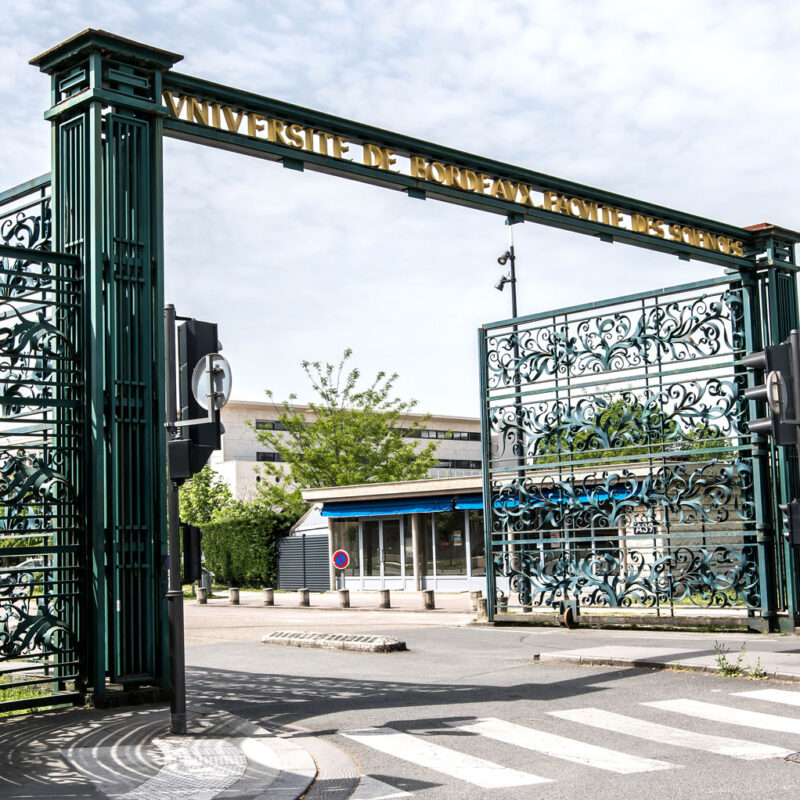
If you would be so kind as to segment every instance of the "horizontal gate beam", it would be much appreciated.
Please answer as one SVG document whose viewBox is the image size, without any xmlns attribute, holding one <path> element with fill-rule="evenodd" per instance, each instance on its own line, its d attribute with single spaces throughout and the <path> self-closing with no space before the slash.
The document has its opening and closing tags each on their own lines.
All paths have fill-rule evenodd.
<svg viewBox="0 0 800 800">
<path fill-rule="evenodd" d="M 313 170 L 406 192 L 412 197 L 436 199 L 510 217 L 514 221 L 528 221 L 668 253 L 685 260 L 692 259 L 740 270 L 753 269 L 753 256 L 759 247 L 759 237 L 747 228 L 734 226 L 508 164 L 190 76 L 168 71 L 163 74 L 164 135 L 281 162 L 288 168 Z M 781 235 L 790 245 L 800 240 L 800 234 L 781 230 Z"/>
</svg>

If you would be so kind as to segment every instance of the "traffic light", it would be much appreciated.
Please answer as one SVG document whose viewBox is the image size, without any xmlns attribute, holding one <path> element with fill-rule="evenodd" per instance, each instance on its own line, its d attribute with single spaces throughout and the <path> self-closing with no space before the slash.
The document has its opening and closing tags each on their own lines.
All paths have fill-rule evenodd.
<svg viewBox="0 0 800 800">
<path fill-rule="evenodd" d="M 178 326 L 179 403 L 181 420 L 189 420 L 207 417 L 209 412 L 197 402 L 192 390 L 192 377 L 197 364 L 209 354 L 217 353 L 220 348 L 217 336 L 217 324 L 189 318 Z M 223 431 L 218 410 L 214 414 L 214 421 L 182 427 L 183 440 L 174 440 L 178 442 L 188 440 L 189 444 L 172 444 L 172 451 L 185 453 L 189 473 L 194 474 L 200 471 L 209 459 L 213 451 L 221 448 L 221 435 Z"/>
<path fill-rule="evenodd" d="M 784 534 L 791 544 L 796 545 L 800 545 L 800 503 L 796 498 L 789 503 L 778 506 L 785 517 L 785 527 Z"/>
<path fill-rule="evenodd" d="M 200 528 L 187 524 L 183 524 L 183 584 L 190 584 L 200 580 L 202 567 L 201 558 L 202 549 L 201 551 L 202 532 Z"/>
<path fill-rule="evenodd" d="M 793 330 L 791 336 L 781 344 L 766 347 L 761 351 L 754 352 L 745 356 L 742 361 L 743 366 L 757 373 L 762 372 L 764 382 L 745 389 L 744 395 L 748 400 L 766 403 L 769 416 L 753 419 L 749 423 L 750 433 L 772 435 L 776 444 L 783 446 L 798 444 L 798 433 L 797 404 L 800 399 L 797 382 L 800 377 L 800 370 L 798 366 L 798 332 Z"/>
</svg>

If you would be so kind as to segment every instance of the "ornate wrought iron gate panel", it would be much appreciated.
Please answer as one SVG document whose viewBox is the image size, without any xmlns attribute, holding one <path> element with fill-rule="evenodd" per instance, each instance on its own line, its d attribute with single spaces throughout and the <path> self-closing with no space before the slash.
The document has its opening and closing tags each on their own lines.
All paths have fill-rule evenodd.
<svg viewBox="0 0 800 800">
<path fill-rule="evenodd" d="M 510 591 L 524 610 L 545 606 L 624 606 L 676 613 L 677 608 L 732 608 L 769 614 L 774 606 L 772 582 L 774 556 L 764 522 L 764 449 L 758 450 L 747 429 L 748 403 L 741 400 L 746 380 L 739 361 L 751 343 L 747 331 L 754 315 L 752 291 L 728 278 L 537 315 L 484 327 L 480 332 L 485 460 L 484 487 L 488 552 L 492 563 L 490 591 Z"/>
<path fill-rule="evenodd" d="M 0 214 L 0 396 L 0 662 L 0 709 L 50 704 L 80 697 L 84 658 L 82 642 L 85 523 L 80 502 L 80 486 L 84 406 L 81 355 L 82 325 L 82 271 L 79 258 L 48 251 L 50 232 L 48 183 L 34 182 L 33 194 L 7 198 Z M 39 695 L 17 700 L 19 694 Z"/>
</svg>

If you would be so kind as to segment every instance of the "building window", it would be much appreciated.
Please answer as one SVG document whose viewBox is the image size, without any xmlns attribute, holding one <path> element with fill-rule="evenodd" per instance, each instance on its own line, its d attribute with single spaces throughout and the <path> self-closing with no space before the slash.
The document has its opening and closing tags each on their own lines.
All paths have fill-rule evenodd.
<svg viewBox="0 0 800 800">
<path fill-rule="evenodd" d="M 484 536 L 483 510 L 469 510 L 470 552 L 471 576 L 485 576 L 486 572 L 485 545 Z"/>
<path fill-rule="evenodd" d="M 401 433 L 404 438 L 414 438 L 433 439 L 471 441 L 480 441 L 480 432 L 475 432 L 459 431 L 418 429 L 414 430 L 410 429 L 401 429 Z"/>
<path fill-rule="evenodd" d="M 349 563 L 347 568 L 339 573 L 343 572 L 346 577 L 360 577 L 359 556 L 359 526 L 357 520 L 334 519 L 332 523 L 332 540 L 334 552 L 341 549 L 347 552 L 349 557 Z"/>
<path fill-rule="evenodd" d="M 432 515 L 429 513 L 421 513 L 419 516 L 419 541 L 420 554 L 419 559 L 420 573 L 422 577 L 427 576 L 431 577 L 435 576 L 432 540 Z"/>
<path fill-rule="evenodd" d="M 454 459 L 448 460 L 440 460 L 435 464 L 436 468 L 447 469 L 463 469 L 480 470 L 482 465 L 480 460 Z"/>
<path fill-rule="evenodd" d="M 436 575 L 466 575 L 466 544 L 465 511 L 451 511 L 449 512 L 439 512 L 435 514 Z"/>
<path fill-rule="evenodd" d="M 280 421 L 266 420 L 255 420 L 255 430 L 269 430 L 284 431 L 285 429 L 284 425 Z"/>
<path fill-rule="evenodd" d="M 261 462 L 282 462 L 283 460 L 277 452 L 273 452 L 260 451 L 256 453 L 256 461 Z"/>
</svg>

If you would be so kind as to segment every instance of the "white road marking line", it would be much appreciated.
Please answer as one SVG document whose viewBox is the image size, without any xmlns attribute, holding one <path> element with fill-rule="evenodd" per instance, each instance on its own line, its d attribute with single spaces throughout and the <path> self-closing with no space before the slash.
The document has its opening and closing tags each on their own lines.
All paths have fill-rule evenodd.
<svg viewBox="0 0 800 800">
<path fill-rule="evenodd" d="M 771 702 L 778 703 L 800 707 L 800 692 L 775 689 L 764 689 L 744 692 L 733 693 L 738 696 Z"/>
<path fill-rule="evenodd" d="M 343 736 L 379 751 L 487 789 L 529 785 L 550 782 L 549 779 L 505 767 L 499 764 L 453 750 L 412 735 L 399 732 L 386 727 L 341 732 Z"/>
<path fill-rule="evenodd" d="M 553 716 L 606 730 L 674 746 L 689 748 L 745 760 L 753 760 L 784 757 L 794 751 L 760 743 L 696 732 L 630 717 L 595 708 L 583 708 L 549 712 Z"/>
<path fill-rule="evenodd" d="M 683 699 L 646 702 L 642 704 L 648 706 L 723 723 L 789 733 L 800 734 L 800 719 L 789 718 L 760 712 L 750 711 L 698 701 Z"/>
<path fill-rule="evenodd" d="M 412 797 L 411 793 L 405 791 L 378 780 L 368 775 L 363 775 L 360 779 L 357 787 L 348 800 L 390 800 L 391 798 Z"/>
<path fill-rule="evenodd" d="M 537 752 L 549 756 L 596 768 L 623 774 L 654 771 L 672 768 L 676 766 L 667 762 L 640 757 L 576 740 L 495 718 L 484 718 L 465 724 L 454 722 L 449 724 L 456 728 Z"/>
</svg>

